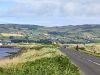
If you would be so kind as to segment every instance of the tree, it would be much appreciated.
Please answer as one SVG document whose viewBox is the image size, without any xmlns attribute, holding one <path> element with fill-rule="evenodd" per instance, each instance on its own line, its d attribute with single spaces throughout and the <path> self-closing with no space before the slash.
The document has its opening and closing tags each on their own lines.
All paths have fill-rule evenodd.
<svg viewBox="0 0 100 75">
<path fill-rule="evenodd" d="M 9 38 L 10 40 L 14 39 L 14 36 L 10 36 Z"/>
<path fill-rule="evenodd" d="M 25 38 L 28 44 L 29 38 L 29 36 L 27 35 L 26 34 Z"/>
</svg>

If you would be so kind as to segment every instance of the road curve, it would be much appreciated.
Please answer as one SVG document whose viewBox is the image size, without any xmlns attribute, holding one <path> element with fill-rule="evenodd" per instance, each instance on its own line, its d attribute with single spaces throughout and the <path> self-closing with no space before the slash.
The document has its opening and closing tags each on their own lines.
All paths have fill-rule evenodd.
<svg viewBox="0 0 100 75">
<path fill-rule="evenodd" d="M 77 65 L 84 74 L 85 75 L 100 75 L 100 58 L 92 56 L 88 54 L 84 53 L 80 51 L 71 50 L 67 48 L 62 47 L 62 48 L 59 49 L 68 56 L 72 61 L 73 62 Z"/>
</svg>

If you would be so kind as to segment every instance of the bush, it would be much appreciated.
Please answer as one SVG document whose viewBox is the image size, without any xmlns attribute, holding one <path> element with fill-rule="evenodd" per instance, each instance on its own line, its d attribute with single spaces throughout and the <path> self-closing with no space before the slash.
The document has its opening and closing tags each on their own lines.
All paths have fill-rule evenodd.
<svg viewBox="0 0 100 75">
<path fill-rule="evenodd" d="M 81 47 L 78 49 L 82 50 L 85 50 L 85 47 Z"/>
</svg>

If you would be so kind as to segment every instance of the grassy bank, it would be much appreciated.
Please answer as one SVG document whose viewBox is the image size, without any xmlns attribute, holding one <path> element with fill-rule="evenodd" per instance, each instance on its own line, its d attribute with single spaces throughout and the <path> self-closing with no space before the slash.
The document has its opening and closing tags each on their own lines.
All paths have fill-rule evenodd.
<svg viewBox="0 0 100 75">
<path fill-rule="evenodd" d="M 26 49 L 25 51 L 23 50 L 22 53 L 21 53 L 17 56 L 11 59 L 5 59 L 0 61 L 0 75 L 80 75 L 79 70 L 74 64 L 72 64 L 70 60 L 63 54 L 57 49 L 57 46 L 51 45 L 42 45 L 38 44 L 40 45 L 33 45 L 29 46 L 25 45 L 27 46 L 23 45 L 25 46 L 21 49 Z M 22 47 L 21 44 L 20 47 Z"/>
<path fill-rule="evenodd" d="M 49 58 L 45 58 L 47 57 L 43 58 L 33 61 L 28 62 L 21 64 L 16 65 L 18 66 L 13 66 L 9 68 L 2 68 L 0 69 L 1 75 L 4 75 L 2 74 L 7 75 L 80 75 L 79 72 L 78 68 L 76 67 L 72 64 L 70 62 L 67 58 L 66 60 L 66 57 L 62 56 L 55 56 L 57 57 Z"/>
<path fill-rule="evenodd" d="M 82 44 L 79 44 L 79 49 L 84 52 L 89 54 L 92 55 L 99 57 L 100 57 L 100 43 L 95 43 L 91 44 L 84 44 L 86 45 Z M 70 45 L 65 45 L 72 49 L 75 50 L 76 44 L 68 44 Z"/>
</svg>

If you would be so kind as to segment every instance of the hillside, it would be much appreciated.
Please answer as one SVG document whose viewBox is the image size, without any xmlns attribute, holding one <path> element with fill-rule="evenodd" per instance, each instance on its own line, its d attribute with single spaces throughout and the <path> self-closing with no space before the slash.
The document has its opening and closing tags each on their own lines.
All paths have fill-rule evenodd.
<svg viewBox="0 0 100 75">
<path fill-rule="evenodd" d="M 100 42 L 100 26 L 99 24 L 91 25 L 93 24 L 81 25 L 77 25 L 75 26 L 71 25 L 67 26 L 51 27 L 47 27 L 35 25 L 31 25 L 25 24 L 27 25 L 13 24 L 0 24 L 0 33 L 1 33 L 0 37 L 3 38 L 1 37 L 5 37 L 7 36 L 3 36 L 2 33 L 15 34 L 22 35 L 24 36 L 14 36 L 15 40 L 17 37 L 17 39 L 21 38 L 20 39 L 26 38 L 24 39 L 29 39 L 37 41 L 39 40 L 43 40 L 50 39 L 48 40 L 58 41 L 62 43 L 83 43 Z M 10 37 L 12 36 L 8 36 L 6 37 Z"/>
</svg>

